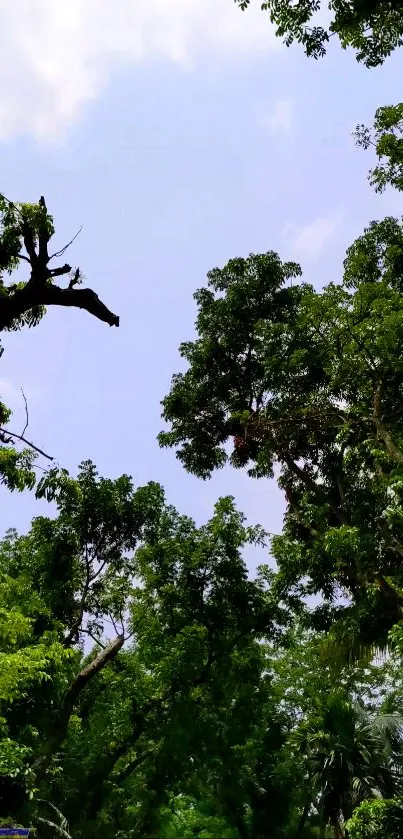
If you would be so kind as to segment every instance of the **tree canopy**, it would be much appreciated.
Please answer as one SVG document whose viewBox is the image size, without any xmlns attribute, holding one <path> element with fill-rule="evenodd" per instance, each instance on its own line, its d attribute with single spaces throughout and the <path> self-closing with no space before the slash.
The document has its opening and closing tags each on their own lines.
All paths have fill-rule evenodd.
<svg viewBox="0 0 403 839">
<path fill-rule="evenodd" d="M 401 264 L 403 249 L 403 224 L 394 218 L 371 224 L 349 250 L 344 265 L 343 283 L 327 285 L 321 292 L 289 280 L 301 274 L 298 266 L 283 265 L 277 255 L 270 253 L 231 261 L 223 269 L 210 272 L 208 287 L 197 292 L 198 312 L 196 341 L 181 345 L 181 355 L 190 363 L 187 371 L 174 377 L 171 392 L 163 402 L 164 416 L 172 428 L 159 436 L 161 445 L 176 446 L 178 456 L 188 469 L 205 478 L 229 459 L 235 467 L 247 467 L 253 477 L 272 477 L 275 466 L 281 467 L 279 483 L 286 495 L 287 509 L 283 534 L 273 539 L 272 548 L 279 567 L 278 591 L 299 603 L 306 594 L 320 594 L 331 608 L 318 607 L 317 618 L 326 622 L 340 614 L 347 620 L 349 638 L 361 628 L 365 639 L 384 639 L 401 614 L 400 558 L 403 548 L 400 538 L 400 483 L 403 458 L 400 403 L 402 375 L 400 363 L 402 340 Z M 344 607 L 337 602 L 344 593 L 354 606 Z"/>
</svg>

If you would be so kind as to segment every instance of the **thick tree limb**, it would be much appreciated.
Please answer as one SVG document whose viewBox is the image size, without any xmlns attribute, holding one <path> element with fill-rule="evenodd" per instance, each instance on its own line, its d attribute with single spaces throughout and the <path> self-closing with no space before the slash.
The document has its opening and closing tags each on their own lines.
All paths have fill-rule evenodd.
<svg viewBox="0 0 403 839">
<path fill-rule="evenodd" d="M 42 752 L 33 764 L 36 781 L 40 780 L 46 772 L 55 753 L 60 747 L 66 737 L 69 721 L 75 705 L 80 694 L 89 681 L 93 678 L 111 661 L 117 656 L 124 643 L 124 635 L 119 635 L 112 641 L 87 665 L 76 676 L 65 695 L 61 708 L 55 722 L 54 731 L 42 748 Z"/>
<path fill-rule="evenodd" d="M 72 270 L 70 265 L 66 263 L 62 266 L 58 268 L 52 269 L 51 268 L 49 272 L 52 277 L 61 276 L 67 274 Z"/>
<path fill-rule="evenodd" d="M 97 814 L 103 805 L 106 792 L 105 783 L 108 779 L 112 780 L 118 786 L 124 778 L 129 776 L 134 769 L 139 765 L 151 754 L 152 750 L 149 750 L 132 762 L 131 769 L 121 777 L 121 773 L 113 774 L 116 764 L 138 740 L 143 732 L 142 727 L 140 730 L 136 731 L 121 744 L 108 754 L 103 756 L 103 760 L 97 764 L 96 768 L 87 776 L 86 781 L 87 792 L 84 805 L 85 816 L 88 821 L 95 819 Z"/>
<path fill-rule="evenodd" d="M 14 320 L 35 307 L 56 305 L 60 306 L 81 308 L 100 320 L 107 323 L 111 326 L 119 326 L 119 317 L 110 311 L 93 290 L 87 288 L 81 289 L 68 288 L 64 289 L 54 285 L 47 285 L 40 287 L 30 281 L 24 288 L 7 297 L 2 297 L 0 301 L 0 331 L 7 329 L 11 326 Z"/>
<path fill-rule="evenodd" d="M 43 305 L 55 305 L 79 307 L 85 310 L 99 319 L 107 323 L 111 326 L 119 326 L 119 317 L 112 313 L 100 299 L 96 293 L 90 289 L 61 289 L 55 286 L 48 286 L 45 291 Z"/>
<path fill-rule="evenodd" d="M 35 451 L 49 460 L 54 460 L 53 456 L 48 455 L 41 449 L 28 440 L 22 435 L 12 432 L 4 428 L 0 427 L 0 435 L 3 435 L 5 437 L 17 439 L 23 442 Z M 8 438 L 7 442 L 12 442 L 14 441 Z"/>
<path fill-rule="evenodd" d="M 21 226 L 25 249 L 26 249 L 32 269 L 36 268 L 37 260 L 37 256 L 35 247 L 34 238 L 32 231 L 26 221 L 24 221 Z"/>
<path fill-rule="evenodd" d="M 139 766 L 154 752 L 153 748 L 147 750 L 132 760 L 117 774 L 112 776 L 114 783 L 118 786 L 120 786 L 135 770 Z"/>
</svg>

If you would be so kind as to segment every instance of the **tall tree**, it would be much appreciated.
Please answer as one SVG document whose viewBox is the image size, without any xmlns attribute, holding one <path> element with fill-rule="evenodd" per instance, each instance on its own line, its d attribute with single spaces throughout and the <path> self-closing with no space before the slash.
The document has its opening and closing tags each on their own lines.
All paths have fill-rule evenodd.
<svg viewBox="0 0 403 839">
<path fill-rule="evenodd" d="M 391 52 L 403 44 L 403 0 L 333 0 L 329 3 L 317 0 L 266 0 L 261 5 L 262 10 L 269 12 L 271 22 L 277 27 L 276 35 L 283 38 L 288 47 L 295 41 L 302 44 L 307 55 L 317 59 L 325 54 L 331 37 L 336 35 L 344 49 L 351 46 L 356 52 L 358 61 L 370 68 L 380 65 Z M 250 5 L 251 0 L 234 0 L 243 11 Z"/>
<path fill-rule="evenodd" d="M 204 478 L 228 460 L 236 467 L 248 467 L 253 477 L 273 477 L 275 467 L 280 467 L 279 485 L 285 491 L 287 506 L 283 535 L 272 539 L 272 549 L 278 564 L 277 589 L 279 598 L 298 610 L 306 595 L 320 594 L 324 602 L 315 611 L 316 624 L 328 629 L 330 621 L 342 615 L 347 641 L 385 642 L 388 631 L 401 616 L 403 601 L 401 511 L 401 473 L 403 461 L 403 428 L 400 408 L 403 370 L 402 287 L 403 226 L 394 218 L 372 224 L 347 252 L 342 285 L 329 284 L 320 294 L 305 284 L 291 285 L 287 280 L 300 274 L 298 266 L 283 266 L 275 253 L 234 260 L 208 274 L 208 287 L 198 291 L 197 340 L 183 344 L 179 350 L 188 363 L 187 372 L 174 376 L 170 394 L 163 400 L 163 414 L 171 429 L 160 434 L 160 445 L 174 446 L 186 469 Z"/>
<path fill-rule="evenodd" d="M 37 518 L 25 538 L 11 533 L 1 546 L 1 563 L 5 596 L 12 614 L 1 618 L 0 637 L 6 637 L 0 655 L 4 683 L 0 679 L 3 760 L 2 764 L 3 816 L 22 809 L 26 788 L 39 787 L 41 797 L 61 807 L 77 836 L 109 835 L 112 826 L 153 835 L 161 809 L 180 780 L 183 785 L 215 757 L 218 765 L 237 766 L 236 751 L 244 745 L 260 714 L 259 694 L 263 688 L 264 650 L 259 640 L 271 621 L 271 604 L 261 583 L 249 581 L 241 553 L 244 543 L 262 539 L 261 528 L 247 528 L 231 499 L 220 499 L 210 522 L 201 528 L 166 505 L 161 488 L 153 483 L 135 491 L 127 475 L 113 481 L 98 478 L 93 464 L 82 465 L 77 480 L 54 472 L 45 478 L 40 489 L 58 503 L 57 519 Z M 235 825 L 243 820 L 243 803 L 225 798 L 227 818 Z M 84 639 L 94 642 L 90 655 L 83 655 Z"/>
</svg>

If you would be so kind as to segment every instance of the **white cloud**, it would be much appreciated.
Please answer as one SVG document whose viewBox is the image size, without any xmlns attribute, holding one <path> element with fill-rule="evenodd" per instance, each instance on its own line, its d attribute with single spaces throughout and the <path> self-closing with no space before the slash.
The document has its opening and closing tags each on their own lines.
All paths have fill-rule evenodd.
<svg viewBox="0 0 403 839">
<path fill-rule="evenodd" d="M 328 240 L 335 234 L 340 225 L 341 217 L 338 215 L 331 217 L 324 217 L 318 218 L 306 226 L 300 227 L 293 225 L 287 225 L 284 231 L 284 235 L 290 239 L 293 252 L 296 258 L 300 260 L 314 260 L 318 258 Z"/>
<path fill-rule="evenodd" d="M 205 61 L 208 53 L 221 57 L 231 55 L 238 58 L 240 53 L 255 55 L 257 50 L 266 51 L 280 45 L 267 18 L 256 3 L 243 14 L 232 0 L 102 0 L 0 0 L 0 139 L 21 134 L 32 134 L 41 140 L 54 138 L 79 117 L 86 101 L 97 97 L 114 68 L 124 63 L 160 59 L 176 62 L 188 68 L 201 58 Z"/>
<path fill-rule="evenodd" d="M 292 104 L 289 99 L 281 99 L 276 102 L 271 113 L 262 117 L 262 124 L 268 127 L 275 133 L 290 134 L 293 126 L 293 113 Z"/>
</svg>

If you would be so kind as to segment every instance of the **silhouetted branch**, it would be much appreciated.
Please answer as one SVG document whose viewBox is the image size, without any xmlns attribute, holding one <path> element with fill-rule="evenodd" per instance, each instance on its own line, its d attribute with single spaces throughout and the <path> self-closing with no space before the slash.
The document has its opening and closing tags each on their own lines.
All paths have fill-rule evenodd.
<svg viewBox="0 0 403 839">
<path fill-rule="evenodd" d="M 21 386 L 21 390 L 23 397 L 25 405 L 26 418 L 26 422 L 24 428 L 22 432 L 22 436 L 24 435 L 29 423 L 28 407 L 27 402 L 27 400 L 23 389 Z"/>
<path fill-rule="evenodd" d="M 46 458 L 53 461 L 54 457 L 47 454 L 42 450 L 31 442 L 27 440 L 24 436 L 7 430 L 7 429 L 0 427 L 0 434 L 7 436 L 11 438 L 15 438 L 23 442 L 35 451 Z"/>
<path fill-rule="evenodd" d="M 0 332 L 14 326 L 20 317 L 31 310 L 51 305 L 70 306 L 84 309 L 95 317 L 111 326 L 119 326 L 119 317 L 111 312 L 92 289 L 75 289 L 74 285 L 80 280 L 81 276 L 78 268 L 74 278 L 70 281 L 69 288 L 64 289 L 49 283 L 50 279 L 70 273 L 72 269 L 68 264 L 52 269 L 47 265 L 51 259 L 61 256 L 74 241 L 81 231 L 82 226 L 65 246 L 50 256 L 48 254 L 48 243 L 52 234 L 47 222 L 49 218 L 44 196 L 40 198 L 38 205 L 43 216 L 37 232 L 20 208 L 0 193 L 0 197 L 19 214 L 21 221 L 18 225 L 27 255 L 18 253 L 18 257 L 31 265 L 31 277 L 23 288 L 8 288 L 9 294 L 0 298 Z M 36 246 L 38 242 L 38 253 Z"/>
<path fill-rule="evenodd" d="M 70 273 L 72 269 L 70 265 L 66 263 L 62 266 L 58 268 L 52 269 L 51 268 L 49 272 L 51 277 L 61 276 Z"/>
<path fill-rule="evenodd" d="M 69 242 L 61 249 L 50 256 L 49 259 L 50 260 L 54 258 L 58 258 L 64 254 L 66 250 L 67 250 L 79 235 L 80 234 L 82 230 L 82 226 L 81 225 L 79 229 L 77 232 Z"/>
<path fill-rule="evenodd" d="M 55 305 L 82 308 L 100 320 L 107 323 L 111 326 L 119 327 L 119 317 L 110 311 L 93 290 L 89 289 L 79 289 L 69 288 L 65 289 L 52 285 L 38 286 L 30 281 L 23 289 L 19 289 L 13 294 L 0 299 L 0 331 L 7 329 L 23 314 L 36 307 Z"/>
</svg>

